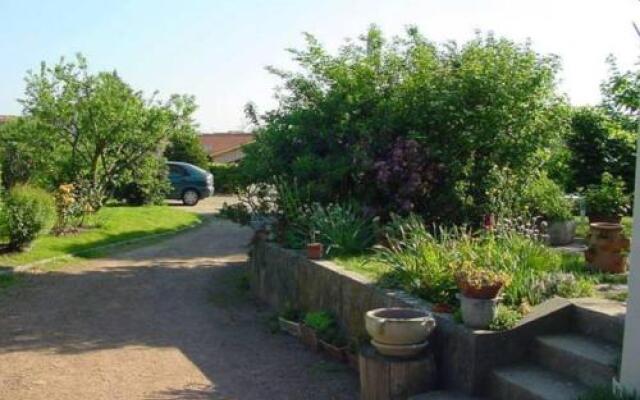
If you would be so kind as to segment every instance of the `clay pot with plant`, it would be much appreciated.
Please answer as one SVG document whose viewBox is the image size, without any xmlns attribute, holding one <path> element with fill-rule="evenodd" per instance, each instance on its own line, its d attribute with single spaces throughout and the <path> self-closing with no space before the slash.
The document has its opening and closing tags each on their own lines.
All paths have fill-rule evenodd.
<svg viewBox="0 0 640 400">
<path fill-rule="evenodd" d="M 499 299 L 498 295 L 503 287 L 508 284 L 509 278 L 506 274 L 486 268 L 477 268 L 470 263 L 464 262 L 460 269 L 455 275 L 456 282 L 460 290 L 460 298 L 462 318 L 465 325 L 474 329 L 487 329 L 496 316 Z"/>
<path fill-rule="evenodd" d="M 622 216 L 629 214 L 631 201 L 625 187 L 624 181 L 605 172 L 602 176 L 600 185 L 590 185 L 584 193 L 587 214 L 590 223 L 599 222 L 620 223 Z"/>
<path fill-rule="evenodd" d="M 525 202 L 534 214 L 539 215 L 542 222 L 539 225 L 543 232 L 548 235 L 549 244 L 554 246 L 569 244 L 573 242 L 575 234 L 576 226 L 573 216 L 573 205 L 571 200 L 567 197 L 562 188 L 551 179 L 543 174 L 531 182 L 527 187 L 524 194 Z"/>
<path fill-rule="evenodd" d="M 327 330 L 336 322 L 330 313 L 323 311 L 318 311 L 316 312 L 310 312 L 305 315 L 303 322 L 301 325 L 301 341 L 311 349 L 314 351 L 318 351 L 319 347 L 319 338 L 321 333 Z"/>
<path fill-rule="evenodd" d="M 310 237 L 310 242 L 306 244 L 307 252 L 307 257 L 310 259 L 321 259 L 324 254 L 324 247 L 323 243 L 316 241 L 316 237 L 318 233 L 317 231 L 312 231 Z"/>
<path fill-rule="evenodd" d="M 590 230 L 587 238 L 588 248 L 585 252 L 585 259 L 588 265 L 601 272 L 612 273 L 624 273 L 627 269 L 627 256 L 630 245 L 629 239 L 624 235 L 623 228 L 621 224 L 603 222 L 590 223 Z"/>
<path fill-rule="evenodd" d="M 301 326 L 302 314 L 300 311 L 290 307 L 288 307 L 279 315 L 278 319 L 280 330 L 291 335 L 295 337 L 301 337 Z"/>
</svg>

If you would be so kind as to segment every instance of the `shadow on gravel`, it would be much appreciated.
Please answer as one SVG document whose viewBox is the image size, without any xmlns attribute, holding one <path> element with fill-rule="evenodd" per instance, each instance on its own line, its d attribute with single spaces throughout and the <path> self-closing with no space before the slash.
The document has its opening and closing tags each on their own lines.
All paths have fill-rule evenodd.
<svg viewBox="0 0 640 400">
<path fill-rule="evenodd" d="M 348 374 L 317 378 L 312 366 L 318 362 L 318 357 L 306 351 L 295 341 L 288 337 L 270 334 L 266 321 L 270 313 L 259 308 L 249 297 L 244 262 L 224 262 L 201 265 L 178 260 L 146 266 L 117 266 L 71 273 L 59 272 L 31 275 L 19 291 L 0 298 L 0 363 L 4 354 L 19 352 L 43 352 L 68 355 L 85 354 L 102 350 L 146 347 L 179 349 L 216 387 L 183 387 L 152 394 L 148 399 L 255 399 L 266 398 L 355 399 L 357 384 L 355 376 Z M 274 385 L 292 386 L 291 396 L 260 397 L 275 390 Z"/>
</svg>

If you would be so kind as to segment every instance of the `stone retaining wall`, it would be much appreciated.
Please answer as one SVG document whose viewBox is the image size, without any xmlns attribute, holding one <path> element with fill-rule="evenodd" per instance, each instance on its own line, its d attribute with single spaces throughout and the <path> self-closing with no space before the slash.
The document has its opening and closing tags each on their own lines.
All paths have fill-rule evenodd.
<svg viewBox="0 0 640 400">
<path fill-rule="evenodd" d="M 365 337 L 364 317 L 365 311 L 382 307 L 413 307 L 431 311 L 430 304 L 400 291 L 385 290 L 375 286 L 372 281 L 356 273 L 348 271 L 329 261 L 311 261 L 300 252 L 284 249 L 270 242 L 257 242 L 252 250 L 249 265 L 252 291 L 260 299 L 280 311 L 289 306 L 308 311 L 326 310 L 334 313 L 345 330 L 352 337 Z M 440 385 L 444 388 L 459 390 L 471 394 L 485 394 L 492 369 L 499 366 L 511 364 L 525 358 L 534 336 L 544 333 L 562 332 L 570 329 L 572 308 L 571 303 L 562 299 L 555 299 L 540 306 L 515 328 L 505 332 L 473 331 L 454 321 L 450 314 L 433 313 L 438 325 L 431 340 L 438 364 Z"/>
</svg>

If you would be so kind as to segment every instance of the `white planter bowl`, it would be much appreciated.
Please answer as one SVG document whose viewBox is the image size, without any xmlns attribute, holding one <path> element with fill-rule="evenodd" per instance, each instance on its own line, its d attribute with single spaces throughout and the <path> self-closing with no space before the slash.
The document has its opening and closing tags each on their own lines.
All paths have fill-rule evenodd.
<svg viewBox="0 0 640 400">
<path fill-rule="evenodd" d="M 365 315 L 365 325 L 367 331 L 374 341 L 383 345 L 410 345 L 421 344 L 425 342 L 436 326 L 435 320 L 429 312 L 408 308 L 381 308 L 368 311 Z"/>
</svg>

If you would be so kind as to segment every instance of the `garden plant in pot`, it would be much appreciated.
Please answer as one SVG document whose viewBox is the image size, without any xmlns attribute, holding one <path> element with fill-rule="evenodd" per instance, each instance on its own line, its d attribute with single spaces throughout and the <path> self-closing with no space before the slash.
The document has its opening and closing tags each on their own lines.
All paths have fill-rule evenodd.
<svg viewBox="0 0 640 400">
<path fill-rule="evenodd" d="M 407 308 L 381 308 L 368 311 L 365 315 L 365 325 L 367 332 L 372 338 L 371 343 L 380 354 L 398 357 L 412 357 L 423 351 L 428 344 L 428 338 L 435 328 L 436 324 L 435 320 L 429 312 L 423 310 Z"/>
<path fill-rule="evenodd" d="M 280 330 L 291 335 L 296 337 L 300 337 L 301 333 L 301 329 L 300 327 L 303 314 L 300 311 L 290 307 L 287 307 L 281 314 L 278 319 Z"/>
<path fill-rule="evenodd" d="M 590 185 L 584 193 L 587 213 L 590 223 L 599 222 L 620 223 L 622 216 L 627 215 L 630 209 L 630 198 L 626 191 L 624 181 L 605 172 L 602 176 L 600 185 Z"/>
<path fill-rule="evenodd" d="M 465 325 L 474 329 L 487 329 L 496 316 L 499 299 L 498 295 L 503 287 L 508 283 L 508 276 L 504 273 L 487 268 L 479 268 L 473 265 L 469 262 L 464 262 L 455 276 L 460 292 L 460 298 L 462 318 Z"/>
<path fill-rule="evenodd" d="M 527 188 L 524 197 L 530 212 L 541 217 L 546 224 L 544 224 L 545 232 L 548 236 L 550 244 L 554 246 L 559 245 L 564 245 L 572 243 L 574 239 L 576 227 L 576 223 L 573 218 L 572 211 L 573 206 L 572 201 L 567 198 L 561 187 L 552 180 L 543 174 L 531 182 Z"/>
<path fill-rule="evenodd" d="M 310 242 L 306 244 L 307 250 L 307 257 L 310 259 L 321 259 L 324 254 L 324 247 L 323 243 L 316 241 L 316 236 L 318 232 L 314 230 L 312 231 L 310 236 L 311 238 Z"/>
<path fill-rule="evenodd" d="M 301 341 L 311 349 L 315 351 L 319 350 L 319 340 L 323 335 L 327 335 L 329 330 L 336 325 L 335 318 L 329 313 L 325 311 L 316 311 L 307 313 L 301 326 Z"/>
</svg>

